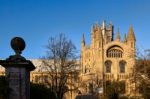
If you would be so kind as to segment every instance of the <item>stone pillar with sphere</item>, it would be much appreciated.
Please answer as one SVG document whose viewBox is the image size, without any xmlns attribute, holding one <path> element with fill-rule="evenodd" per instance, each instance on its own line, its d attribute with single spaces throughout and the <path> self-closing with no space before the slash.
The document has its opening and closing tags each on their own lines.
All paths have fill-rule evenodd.
<svg viewBox="0 0 150 99">
<path fill-rule="evenodd" d="M 0 60 L 0 65 L 2 65 L 5 69 L 6 81 L 7 79 L 9 89 L 8 98 L 9 99 L 30 99 L 30 71 L 34 70 L 35 68 L 35 67 L 32 63 L 31 61 L 27 60 L 22 56 L 21 55 L 22 52 L 25 48 L 25 42 L 22 38 L 18 37 L 16 37 L 11 40 L 11 46 L 14 51 L 15 51 L 15 55 L 11 55 L 10 57 L 5 60 Z"/>
</svg>

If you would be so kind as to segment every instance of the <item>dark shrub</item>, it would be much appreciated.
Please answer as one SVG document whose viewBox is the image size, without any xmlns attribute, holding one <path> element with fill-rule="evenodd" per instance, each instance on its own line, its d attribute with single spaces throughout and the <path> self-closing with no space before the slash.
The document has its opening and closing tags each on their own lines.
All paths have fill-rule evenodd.
<svg viewBox="0 0 150 99">
<path fill-rule="evenodd" d="M 56 99 L 55 94 L 52 92 L 50 92 L 52 91 L 45 86 L 40 84 L 35 84 L 31 83 L 30 86 L 30 98 L 33 99 Z"/>
</svg>

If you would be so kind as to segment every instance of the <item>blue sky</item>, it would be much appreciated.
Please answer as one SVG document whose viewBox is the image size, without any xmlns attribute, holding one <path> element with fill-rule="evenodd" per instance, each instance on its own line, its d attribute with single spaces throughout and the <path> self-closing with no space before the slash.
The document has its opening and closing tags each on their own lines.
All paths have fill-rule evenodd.
<svg viewBox="0 0 150 99">
<path fill-rule="evenodd" d="M 137 48 L 141 50 L 150 48 L 150 43 L 149 45 L 150 39 L 150 5 L 149 7 L 150 1 L 148 0 L 0 0 L 0 58 L 6 58 L 10 55 L 15 54 L 10 47 L 10 41 L 13 37 L 17 36 L 21 36 L 25 40 L 27 45 L 25 51 L 24 49 L 23 55 L 27 58 L 38 58 L 45 55 L 46 50 L 44 47 L 47 43 L 49 37 L 57 35 L 60 33 L 65 33 L 67 37 L 73 41 L 79 51 L 80 49 L 80 45 L 82 33 L 86 33 L 85 34 L 86 41 L 89 45 L 90 41 L 90 31 L 93 24 L 97 22 L 101 24 L 104 19 L 108 24 L 111 20 L 114 26 L 115 34 L 118 28 L 119 28 L 122 38 L 123 38 L 124 33 L 127 33 L 130 25 L 132 24 L 133 26 L 137 41 Z"/>
</svg>

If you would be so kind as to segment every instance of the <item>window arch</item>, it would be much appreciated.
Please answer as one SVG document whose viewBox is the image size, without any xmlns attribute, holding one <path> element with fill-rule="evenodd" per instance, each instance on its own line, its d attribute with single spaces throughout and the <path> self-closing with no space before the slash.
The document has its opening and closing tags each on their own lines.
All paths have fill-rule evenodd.
<svg viewBox="0 0 150 99">
<path fill-rule="evenodd" d="M 122 61 L 119 62 L 119 65 L 120 73 L 125 73 L 125 68 L 126 62 L 122 60 Z"/>
<path fill-rule="evenodd" d="M 106 70 L 105 68 L 106 72 L 107 73 L 111 73 L 111 68 L 112 62 L 109 60 L 105 62 L 105 66 Z"/>
<path fill-rule="evenodd" d="M 119 46 L 113 46 L 107 50 L 107 57 L 112 58 L 122 58 L 123 54 L 123 51 L 121 47 Z"/>
</svg>

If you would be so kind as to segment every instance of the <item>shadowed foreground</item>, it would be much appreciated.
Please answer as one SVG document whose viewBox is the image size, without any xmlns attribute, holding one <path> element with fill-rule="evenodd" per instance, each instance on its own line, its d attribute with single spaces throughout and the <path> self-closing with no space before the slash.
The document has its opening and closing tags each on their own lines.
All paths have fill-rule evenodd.
<svg viewBox="0 0 150 99">
<path fill-rule="evenodd" d="M 95 95 L 80 95 L 76 96 L 76 98 L 74 99 L 97 99 Z"/>
</svg>

